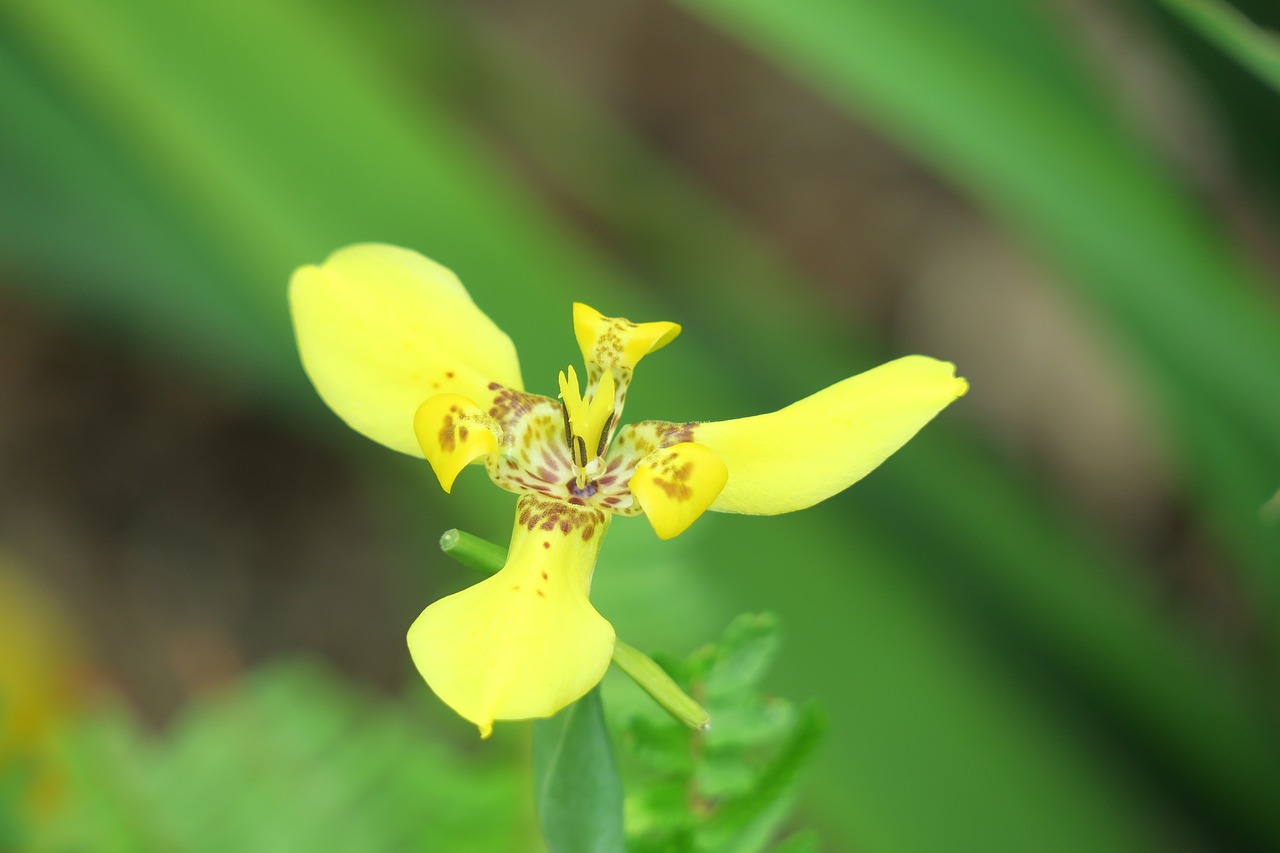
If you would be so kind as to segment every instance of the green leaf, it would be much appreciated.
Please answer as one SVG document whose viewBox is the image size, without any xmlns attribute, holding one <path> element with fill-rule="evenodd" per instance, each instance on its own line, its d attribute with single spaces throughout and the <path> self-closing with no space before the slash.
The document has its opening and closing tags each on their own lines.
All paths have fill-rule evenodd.
<svg viewBox="0 0 1280 853">
<path fill-rule="evenodd" d="M 809 830 L 802 830 L 789 836 L 770 849 L 772 853 L 819 853 L 821 848 L 817 834 Z"/>
<path fill-rule="evenodd" d="M 1205 38 L 1280 92 L 1280 37 L 1255 25 L 1240 11 L 1219 0 L 1160 0 L 1164 4 Z"/>
<path fill-rule="evenodd" d="M 758 687 L 763 677 L 775 660 L 779 645 L 777 619 L 772 613 L 745 614 L 734 620 L 726 630 L 719 644 L 704 685 L 709 696 L 741 694 Z"/>
<path fill-rule="evenodd" d="M 615 853 L 624 849 L 623 810 L 623 793 L 597 687 L 552 718 L 535 722 L 534 745 L 534 767 L 537 810 L 545 840 L 551 853 Z"/>
<path fill-rule="evenodd" d="M 104 709 L 72 722 L 62 734 L 52 767 L 61 786 L 61 808 L 38 826 L 32 842 L 22 848 L 34 851 L 91 850 L 169 851 L 284 850 L 337 851 L 364 850 L 527 850 L 530 827 L 519 820 L 520 783 L 506 754 L 498 760 L 454 753 L 429 730 L 413 703 L 394 703 L 356 691 L 324 670 L 308 664 L 278 664 L 255 673 L 225 693 L 188 707 L 163 735 L 154 735 L 121 710 Z"/>
<path fill-rule="evenodd" d="M 691 731 L 645 706 L 636 710 L 624 725 L 625 756 L 635 765 L 638 780 L 627 800 L 629 841 L 636 850 L 762 851 L 777 836 L 791 815 L 798 773 L 812 755 L 821 735 L 820 719 L 812 706 L 798 716 L 789 702 L 760 694 L 758 686 L 778 648 L 777 621 L 771 614 L 744 614 L 733 621 L 719 640 L 668 666 L 671 674 L 688 680 L 681 686 L 704 699 L 713 719 L 708 731 Z"/>
<path fill-rule="evenodd" d="M 728 839 L 737 839 L 734 845 L 723 849 L 744 850 L 762 850 L 785 821 L 789 812 L 789 802 L 798 775 L 821 741 L 824 728 L 823 719 L 815 706 L 810 705 L 804 709 L 785 742 L 758 776 L 749 791 L 728 801 L 716 812 L 707 829 L 708 838 L 728 843 Z"/>
</svg>

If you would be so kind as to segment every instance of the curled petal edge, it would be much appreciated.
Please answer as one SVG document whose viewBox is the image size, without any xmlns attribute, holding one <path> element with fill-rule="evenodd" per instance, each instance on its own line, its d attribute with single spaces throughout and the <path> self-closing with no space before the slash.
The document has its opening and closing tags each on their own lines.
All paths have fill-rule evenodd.
<svg viewBox="0 0 1280 853">
<path fill-rule="evenodd" d="M 445 492 L 449 493 L 457 476 L 468 464 L 496 452 L 501 443 L 502 431 L 495 419 L 469 399 L 458 394 L 440 394 L 432 397 L 422 403 L 415 412 L 413 426 L 421 449 Z"/>
<path fill-rule="evenodd" d="M 713 450 L 701 444 L 684 442 L 650 452 L 638 466 L 628 485 L 632 494 L 640 505 L 658 537 L 665 540 L 679 535 L 710 507 L 724 488 L 729 477 L 729 469 Z"/>
</svg>

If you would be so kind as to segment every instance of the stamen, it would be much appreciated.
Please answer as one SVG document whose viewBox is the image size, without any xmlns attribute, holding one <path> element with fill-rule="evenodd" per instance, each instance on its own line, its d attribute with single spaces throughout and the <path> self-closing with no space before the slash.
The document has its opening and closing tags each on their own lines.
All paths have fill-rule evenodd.
<svg viewBox="0 0 1280 853">
<path fill-rule="evenodd" d="M 591 477 L 598 475 L 603 466 L 599 461 L 607 449 L 610 431 L 616 418 L 616 384 L 612 373 L 608 371 L 602 373 L 589 399 L 584 400 L 575 369 L 571 366 L 559 374 L 559 381 L 565 425 L 565 440 L 574 464 L 578 488 L 583 488 Z M 595 450 L 594 456 L 588 456 L 589 447 Z"/>
<path fill-rule="evenodd" d="M 561 407 L 563 416 L 564 426 L 564 438 L 566 445 L 572 448 L 573 442 L 573 435 L 568 408 L 566 404 L 562 403 Z M 563 383 L 563 372 L 560 379 Z"/>
<path fill-rule="evenodd" d="M 608 446 L 609 434 L 616 416 L 616 411 L 611 411 L 605 422 L 603 430 L 602 430 L 596 452 L 596 457 L 603 457 Z"/>
</svg>

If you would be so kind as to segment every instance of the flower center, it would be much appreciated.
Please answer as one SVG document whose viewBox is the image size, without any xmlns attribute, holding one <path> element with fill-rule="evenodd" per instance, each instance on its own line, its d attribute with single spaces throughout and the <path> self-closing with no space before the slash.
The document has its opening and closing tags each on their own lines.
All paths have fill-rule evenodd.
<svg viewBox="0 0 1280 853">
<path fill-rule="evenodd" d="M 584 489 L 589 481 L 595 480 L 604 470 L 604 454 L 607 449 L 611 431 L 616 421 L 615 398 L 615 381 L 610 371 L 604 371 L 593 392 L 585 398 L 581 392 L 577 375 L 573 367 L 569 366 L 566 371 L 559 374 L 560 397 L 563 402 L 565 440 L 573 463 L 578 490 Z"/>
</svg>

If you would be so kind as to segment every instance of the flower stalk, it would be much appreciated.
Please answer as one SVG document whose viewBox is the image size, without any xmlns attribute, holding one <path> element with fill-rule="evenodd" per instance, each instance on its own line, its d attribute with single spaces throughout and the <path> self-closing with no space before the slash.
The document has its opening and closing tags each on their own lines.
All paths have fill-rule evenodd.
<svg viewBox="0 0 1280 853">
<path fill-rule="evenodd" d="M 507 549 L 482 538 L 454 528 L 446 531 L 440 538 L 440 547 L 443 552 L 467 567 L 488 575 L 496 574 L 504 565 L 507 555 Z"/>
<path fill-rule="evenodd" d="M 665 670 L 642 652 L 619 640 L 616 644 L 612 660 L 615 665 L 634 680 L 643 690 L 677 720 L 694 730 L 705 731 L 710 728 L 711 720 L 710 714 L 683 691 Z"/>
</svg>

